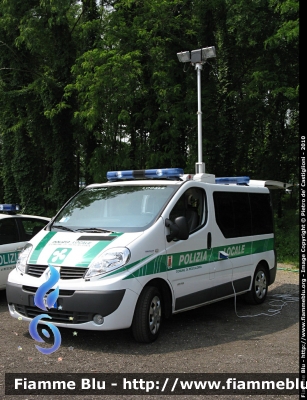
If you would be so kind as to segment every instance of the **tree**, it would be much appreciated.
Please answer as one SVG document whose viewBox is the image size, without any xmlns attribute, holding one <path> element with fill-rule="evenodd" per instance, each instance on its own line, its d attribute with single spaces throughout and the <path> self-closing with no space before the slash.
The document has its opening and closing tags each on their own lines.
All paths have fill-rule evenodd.
<svg viewBox="0 0 307 400">
<path fill-rule="evenodd" d="M 197 159 L 197 94 L 196 73 L 193 66 L 180 64 L 177 59 L 176 52 L 211 46 L 216 46 L 217 57 L 204 65 L 202 72 L 203 152 L 207 171 L 217 175 L 248 175 L 253 178 L 297 180 L 298 92 L 298 0 L 208 0 L 108 0 L 97 2 L 93 0 L 33 0 L 9 2 L 2 0 L 0 4 L 0 142 L 3 197 L 8 202 L 20 201 L 29 211 L 39 213 L 44 209 L 57 209 L 78 189 L 80 178 L 88 183 L 105 181 L 106 170 L 166 167 L 182 167 L 192 173 Z"/>
<path fill-rule="evenodd" d="M 14 138 L 3 141 L 2 153 L 4 158 L 13 146 L 14 157 L 9 160 L 4 159 L 3 172 L 5 183 L 14 179 L 21 204 L 31 212 L 41 213 L 43 205 L 42 196 L 57 208 L 75 192 L 78 186 L 76 179 L 76 169 L 71 108 L 57 109 L 61 101 L 65 86 L 69 83 L 71 66 L 74 59 L 75 48 L 71 35 L 68 15 L 75 2 L 67 1 L 33 1 L 17 1 L 13 3 L 2 1 L 0 5 L 0 27 L 3 39 L 1 49 L 1 100 L 2 132 L 10 133 Z M 10 200 L 14 194 L 6 184 L 4 200 Z M 49 169 L 44 166 L 45 161 L 49 164 Z M 41 130 L 37 130 L 37 122 Z"/>
</svg>

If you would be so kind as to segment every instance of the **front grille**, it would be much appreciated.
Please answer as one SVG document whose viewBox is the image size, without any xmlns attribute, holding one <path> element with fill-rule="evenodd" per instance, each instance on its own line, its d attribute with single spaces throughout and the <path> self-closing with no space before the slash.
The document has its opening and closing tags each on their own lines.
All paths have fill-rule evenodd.
<svg viewBox="0 0 307 400">
<path fill-rule="evenodd" d="M 65 310 L 51 310 L 43 313 L 48 315 L 52 318 L 52 322 L 64 323 L 69 324 L 80 324 L 92 321 L 94 314 L 85 312 L 73 312 Z M 14 304 L 15 310 L 20 314 L 24 316 L 32 319 L 39 315 L 41 315 L 43 311 L 36 307 L 19 305 L 20 304 Z"/>
<path fill-rule="evenodd" d="M 62 296 L 71 296 L 73 295 L 75 291 L 74 290 L 70 290 L 60 289 L 59 291 L 59 295 Z M 38 289 L 37 287 L 33 287 L 27 286 L 23 285 L 25 286 L 22 286 L 22 290 L 28 292 L 35 294 Z M 46 294 L 48 294 L 52 291 L 54 290 L 50 289 Z"/>
<path fill-rule="evenodd" d="M 60 279 L 78 279 L 83 278 L 83 277 L 87 270 L 87 268 L 81 267 L 73 267 L 61 266 L 60 269 Z M 47 267 L 48 266 L 42 265 L 35 265 L 29 264 L 26 269 L 26 273 L 31 276 L 38 277 L 39 277 L 43 274 Z"/>
</svg>

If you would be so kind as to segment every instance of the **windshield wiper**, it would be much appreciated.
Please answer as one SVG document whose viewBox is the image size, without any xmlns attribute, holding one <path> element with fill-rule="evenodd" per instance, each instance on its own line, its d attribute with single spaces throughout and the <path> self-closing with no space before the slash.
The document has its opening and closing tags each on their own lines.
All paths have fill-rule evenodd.
<svg viewBox="0 0 307 400">
<path fill-rule="evenodd" d="M 80 228 L 75 231 L 87 232 L 91 232 L 104 233 L 114 233 L 113 231 L 99 228 L 92 227 L 90 228 Z"/>
<path fill-rule="evenodd" d="M 55 228 L 67 231 L 74 232 L 74 230 L 70 228 L 64 226 L 58 225 L 52 225 L 51 229 L 52 228 Z"/>
</svg>

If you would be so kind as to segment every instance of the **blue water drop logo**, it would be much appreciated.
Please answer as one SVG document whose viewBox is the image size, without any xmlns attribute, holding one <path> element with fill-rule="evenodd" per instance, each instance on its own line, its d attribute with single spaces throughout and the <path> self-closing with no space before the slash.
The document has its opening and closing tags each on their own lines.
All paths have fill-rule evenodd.
<svg viewBox="0 0 307 400">
<path fill-rule="evenodd" d="M 59 281 L 60 275 L 56 268 L 51 265 L 47 265 L 49 266 L 50 274 L 49 279 L 39 287 L 35 295 L 34 300 L 34 304 L 39 308 L 46 311 L 50 308 L 56 307 L 56 302 L 59 295 L 59 288 L 58 286 L 51 292 L 47 295 L 48 291 Z M 51 330 L 54 336 L 54 345 L 50 348 L 43 348 L 35 344 L 35 346 L 41 353 L 46 354 L 50 354 L 57 350 L 61 343 L 61 336 L 59 330 L 52 324 L 44 321 L 44 324 L 48 326 Z M 38 333 L 37 328 L 39 321 L 44 318 L 53 319 L 47 314 L 42 314 L 35 317 L 31 322 L 29 326 L 29 333 L 33 339 L 39 342 L 45 342 Z M 50 337 L 49 332 L 45 329 L 42 329 L 42 333 L 46 339 Z"/>
<path fill-rule="evenodd" d="M 47 325 L 51 330 L 54 336 L 54 343 L 52 347 L 50 348 L 44 348 L 37 345 L 34 346 L 42 353 L 45 354 L 50 354 L 54 352 L 60 347 L 61 343 L 61 336 L 59 330 L 53 324 L 46 322 L 45 321 L 45 325 Z M 38 333 L 37 328 L 37 326 L 39 322 L 42 318 L 47 318 L 51 319 L 50 315 L 45 314 L 41 314 L 34 318 L 31 322 L 29 326 L 29 332 L 32 338 L 37 341 L 40 342 L 45 342 Z M 51 337 L 50 336 L 49 332 L 45 329 L 42 329 L 42 334 L 47 338 Z"/>
<path fill-rule="evenodd" d="M 45 300 L 45 296 L 50 289 L 59 281 L 60 277 L 60 275 L 58 271 L 51 265 L 49 265 L 50 272 L 50 276 L 48 280 L 39 287 L 35 295 L 34 300 L 35 305 L 41 309 L 45 311 L 47 311 L 46 304 L 48 308 L 52 308 L 56 301 L 59 295 L 59 287 L 58 287 L 46 297 L 46 302 Z"/>
</svg>

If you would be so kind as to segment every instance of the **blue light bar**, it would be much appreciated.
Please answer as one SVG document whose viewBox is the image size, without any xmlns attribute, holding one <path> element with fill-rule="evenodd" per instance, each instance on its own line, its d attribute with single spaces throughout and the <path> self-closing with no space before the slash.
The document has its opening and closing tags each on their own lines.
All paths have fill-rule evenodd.
<svg viewBox="0 0 307 400">
<path fill-rule="evenodd" d="M 15 212 L 20 210 L 20 206 L 17 204 L 0 204 L 0 211 L 9 212 Z"/>
<path fill-rule="evenodd" d="M 250 178 L 246 176 L 242 176 L 240 177 L 225 177 L 215 178 L 215 183 L 218 184 L 230 184 L 245 185 L 249 183 L 250 179 Z"/>
<path fill-rule="evenodd" d="M 107 171 L 107 179 L 110 181 L 137 179 L 155 179 L 174 178 L 178 178 L 184 174 L 183 169 L 179 168 L 167 168 L 163 169 L 157 169 L 137 170 L 115 171 Z"/>
</svg>

